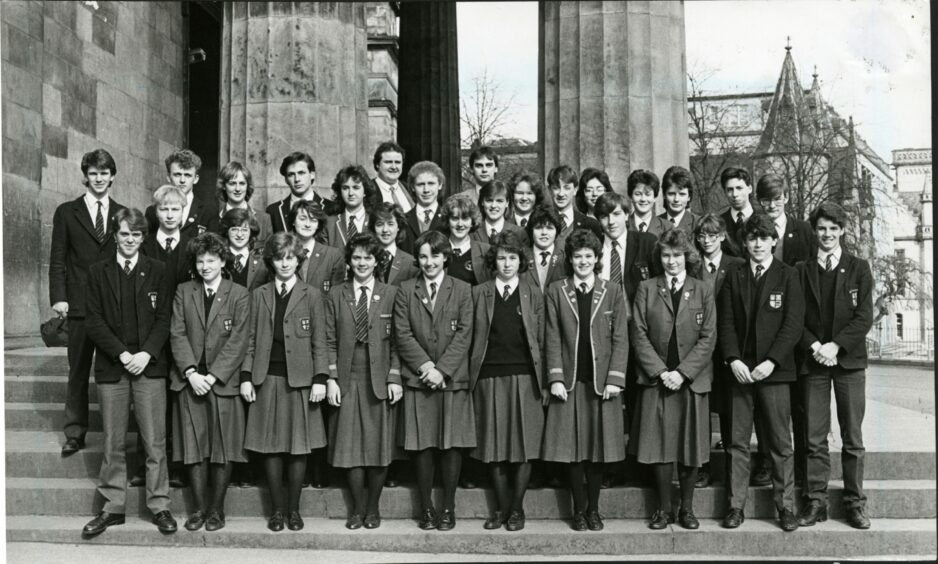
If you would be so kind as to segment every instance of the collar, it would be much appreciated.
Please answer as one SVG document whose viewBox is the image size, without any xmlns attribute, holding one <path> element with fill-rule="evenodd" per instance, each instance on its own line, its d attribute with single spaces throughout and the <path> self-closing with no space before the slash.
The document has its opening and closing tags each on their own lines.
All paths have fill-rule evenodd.
<svg viewBox="0 0 938 564">
<path fill-rule="evenodd" d="M 383 249 L 389 253 L 391 259 L 392 259 L 396 256 L 398 249 L 398 248 L 395 242 L 393 242 Z"/>
<path fill-rule="evenodd" d="M 364 221 L 365 217 L 365 210 L 362 206 L 356 213 L 352 214 L 346 210 L 343 215 L 345 216 L 346 222 L 346 226 L 349 219 L 355 220 L 356 224 L 360 224 Z"/>
<path fill-rule="evenodd" d="M 832 266 L 837 266 L 840 262 L 843 250 L 842 246 L 839 246 L 832 251 L 828 252 L 823 251 L 819 248 L 817 252 L 817 262 L 823 269 L 826 265 L 827 255 L 833 255 Z"/>
<path fill-rule="evenodd" d="M 737 218 L 739 213 L 742 212 L 744 221 L 749 219 L 752 215 L 754 213 L 754 209 L 749 201 L 747 201 L 746 206 L 743 210 L 730 209 L 730 214 L 734 222 Z"/>
<path fill-rule="evenodd" d="M 93 195 L 89 189 L 83 196 L 83 200 L 87 208 L 91 211 L 94 216 L 97 212 L 97 203 L 100 201 L 102 205 L 102 213 L 104 216 L 106 230 L 108 229 L 107 222 L 107 212 L 109 205 L 109 198 L 106 193 L 100 200 Z"/>
<path fill-rule="evenodd" d="M 719 270 L 720 265 L 722 258 L 723 253 L 721 249 L 718 249 L 717 253 L 711 258 L 702 257 L 702 260 L 706 269 L 709 263 L 713 263 L 716 269 Z"/>
<path fill-rule="evenodd" d="M 545 249 L 541 249 L 535 246 L 532 246 L 532 251 L 535 257 L 539 259 L 542 252 L 547 252 L 551 255 L 553 255 L 555 250 L 555 244 L 551 244 L 550 248 Z"/>
<path fill-rule="evenodd" d="M 362 287 L 367 288 L 366 293 L 369 300 L 374 291 L 375 279 L 373 275 L 368 282 L 364 284 L 359 283 L 358 281 L 353 279 L 353 293 L 356 300 L 358 299 Z"/>
<path fill-rule="evenodd" d="M 486 231 L 486 233 L 490 233 L 493 228 L 500 234 L 504 229 L 505 221 L 504 217 L 498 219 L 498 221 L 494 223 L 490 223 L 487 219 L 483 221 L 484 225 L 483 226 Z"/>
<path fill-rule="evenodd" d="M 510 289 L 510 293 L 514 293 L 520 282 L 520 278 L 516 275 L 510 280 L 506 282 L 496 277 L 494 279 L 496 290 L 500 296 L 504 293 L 504 287 L 507 285 Z"/>
<path fill-rule="evenodd" d="M 665 275 L 668 289 L 671 289 L 672 280 L 675 279 L 677 280 L 677 287 L 682 288 L 685 282 L 687 274 L 686 270 L 685 270 L 675 276 Z"/>
<path fill-rule="evenodd" d="M 302 201 L 313 201 L 315 194 L 311 186 L 310 188 L 302 197 L 298 198 L 291 192 L 289 199 L 289 206 L 292 210 L 292 208 L 297 202 Z"/>
<path fill-rule="evenodd" d="M 564 212 L 560 212 L 559 214 L 565 221 L 568 227 L 574 227 L 574 210 L 572 205 Z"/>
<path fill-rule="evenodd" d="M 763 275 L 767 272 L 771 266 L 774 260 L 773 254 L 769 254 L 767 260 L 762 264 L 764 268 Z M 755 275 L 755 271 L 756 265 L 761 263 L 757 263 L 751 259 L 749 261 L 749 268 L 752 274 Z"/>
<path fill-rule="evenodd" d="M 587 287 L 587 292 L 590 292 L 594 288 L 596 275 L 592 271 L 586 279 L 581 279 L 574 275 L 573 278 L 575 289 L 579 290 L 582 283 L 586 283 Z"/>
<path fill-rule="evenodd" d="M 311 256 L 312 256 L 313 252 L 315 248 L 316 242 L 315 238 L 314 238 L 309 241 L 303 245 L 303 248 L 308 249 L 307 258 Z"/>
<path fill-rule="evenodd" d="M 224 213 L 233 209 L 250 209 L 247 200 L 243 200 L 239 206 L 233 206 L 230 202 L 226 201 L 221 212 L 222 216 Z"/>
<path fill-rule="evenodd" d="M 125 261 L 129 259 L 127 259 L 118 252 L 116 258 L 119 269 L 123 270 L 125 266 Z M 138 251 L 130 260 L 130 267 L 132 271 L 138 262 L 140 255 Z"/>
<path fill-rule="evenodd" d="M 783 236 L 785 232 L 787 224 L 787 214 L 783 212 L 778 218 L 774 220 L 775 226 L 776 224 L 776 229 L 779 234 L 779 239 Z"/>
<path fill-rule="evenodd" d="M 618 238 L 614 239 L 611 238 L 607 235 L 604 236 L 603 247 L 605 249 L 607 248 L 612 249 L 612 241 L 616 241 L 621 249 L 625 250 L 627 239 L 627 231 L 623 231 L 623 232 Z"/>
<path fill-rule="evenodd" d="M 438 206 L 438 202 L 435 202 L 429 206 L 423 206 L 422 204 L 418 203 L 415 204 L 415 208 L 417 211 L 417 217 L 419 221 L 422 221 L 424 215 L 426 210 L 431 210 L 431 218 L 435 216 Z"/>
<path fill-rule="evenodd" d="M 443 278 L 445 277 L 445 272 L 441 271 L 436 277 L 432 278 L 428 278 L 424 275 L 422 275 L 426 291 L 429 295 L 430 291 L 429 284 L 435 282 L 437 285 L 437 292 L 441 287 Z"/>
<path fill-rule="evenodd" d="M 374 180 L 378 186 L 381 190 L 390 191 L 394 188 L 401 188 L 400 180 L 396 181 L 393 185 L 386 182 L 377 175 Z"/>
<path fill-rule="evenodd" d="M 631 218 L 636 229 L 643 221 L 646 225 L 646 229 L 648 228 L 655 217 L 654 209 L 652 208 L 645 217 L 640 217 L 636 212 L 632 211 Z"/>
<path fill-rule="evenodd" d="M 687 210 L 686 208 L 677 215 L 672 216 L 669 211 L 666 210 L 663 217 L 669 224 L 673 218 L 675 227 L 680 224 Z"/>
<path fill-rule="evenodd" d="M 298 279 L 295 273 L 289 280 L 285 282 L 287 286 L 287 292 L 290 293 L 296 284 Z M 275 285 L 275 291 L 278 295 L 281 290 L 281 286 L 284 282 L 281 281 L 275 277 L 273 281 Z"/>
<path fill-rule="evenodd" d="M 523 215 L 513 210 L 513 217 L 516 224 L 520 226 L 522 220 L 529 220 L 533 212 L 533 211 Z"/>
<path fill-rule="evenodd" d="M 245 265 L 249 256 L 249 247 L 247 246 L 239 251 L 235 250 L 229 246 L 229 250 L 233 256 L 233 258 L 242 257 L 245 259 L 243 262 Z"/>
<path fill-rule="evenodd" d="M 461 255 L 471 249 L 471 239 L 467 237 L 460 245 L 454 245 L 450 239 L 450 244 L 454 251 L 459 251 L 460 256 Z"/>
<path fill-rule="evenodd" d="M 158 229 L 156 233 L 156 239 L 160 246 L 161 247 L 165 247 L 166 239 L 172 237 L 173 241 L 172 247 L 174 251 L 180 242 L 180 232 L 178 229 L 173 233 L 165 233 L 162 229 Z"/>
<path fill-rule="evenodd" d="M 212 290 L 214 294 L 218 295 L 217 294 L 222 280 L 222 276 L 218 276 L 212 284 L 206 284 L 203 278 L 202 282 L 203 288 L 203 294 L 206 294 L 208 290 Z"/>
</svg>

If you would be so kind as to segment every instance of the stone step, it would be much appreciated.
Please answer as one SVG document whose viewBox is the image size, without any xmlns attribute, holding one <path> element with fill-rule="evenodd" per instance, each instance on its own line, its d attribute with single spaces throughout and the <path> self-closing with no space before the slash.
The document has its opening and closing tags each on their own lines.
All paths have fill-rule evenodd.
<svg viewBox="0 0 938 564">
<path fill-rule="evenodd" d="M 831 559 L 913 555 L 934 558 L 936 553 L 936 521 L 923 519 L 884 519 L 874 521 L 871 530 L 859 531 L 839 521 L 829 521 L 788 534 L 782 533 L 774 521 L 747 520 L 738 530 L 721 529 L 716 521 L 702 520 L 700 530 L 690 531 L 674 526 L 658 531 L 648 530 L 645 519 L 608 520 L 601 532 L 575 532 L 563 521 L 528 520 L 522 532 L 484 531 L 481 520 L 459 519 L 454 531 L 421 531 L 412 520 L 385 519 L 379 529 L 348 531 L 340 519 L 306 519 L 303 531 L 273 533 L 267 530 L 263 518 L 228 518 L 225 529 L 210 533 L 203 531 L 189 532 L 182 529 L 182 515 L 178 515 L 180 531 L 172 535 L 160 535 L 150 521 L 130 516 L 126 524 L 112 527 L 100 536 L 81 542 L 89 544 L 367 551 L 391 553 L 439 553 L 442 560 L 454 560 L 463 554 L 539 555 L 684 555 L 717 554 L 722 558 L 809 557 Z M 49 542 L 73 544 L 79 541 L 79 531 L 91 516 L 71 517 L 11 516 L 6 520 L 7 542 Z"/>
<path fill-rule="evenodd" d="M 51 348 L 33 348 L 4 351 L 4 366 L 6 375 L 59 375 L 68 376 L 68 366 L 67 349 L 63 347 L 55 347 Z"/>
<path fill-rule="evenodd" d="M 11 430 L 57 432 L 64 428 L 64 403 L 6 402 L 4 407 L 5 411 L 4 417 L 6 429 Z M 89 403 L 89 431 L 102 431 L 102 423 L 98 403 Z M 136 428 L 135 423 L 131 417 L 131 427 Z"/>
<path fill-rule="evenodd" d="M 67 394 L 67 375 L 39 376 L 13 375 L 7 374 L 4 380 L 4 398 L 6 402 L 21 403 L 56 403 L 64 406 Z M 97 387 L 92 378 L 89 387 L 89 399 L 91 404 L 97 404 Z"/>
<path fill-rule="evenodd" d="M 103 500 L 96 495 L 95 479 L 27 478 L 6 478 L 7 515 L 86 515 L 100 510 Z M 867 480 L 864 485 L 868 498 L 867 510 L 871 518 L 936 518 L 936 483 L 928 480 L 907 480 L 891 481 Z M 657 506 L 654 489 L 634 486 L 603 489 L 600 505 L 603 516 L 612 519 L 640 519 L 648 517 Z M 345 488 L 331 487 L 322 489 L 305 488 L 301 497 L 301 512 L 305 515 L 345 520 L 351 501 Z M 525 499 L 525 512 L 529 519 L 565 519 L 572 515 L 570 493 L 565 489 L 528 490 Z M 270 503 L 266 488 L 229 487 L 226 500 L 226 511 L 228 515 L 261 517 L 269 511 Z M 416 487 L 385 488 L 381 500 L 380 513 L 389 519 L 404 519 L 418 516 L 419 502 Z M 487 517 L 494 505 L 494 493 L 486 489 L 458 489 L 456 498 L 457 516 L 478 519 Z M 696 490 L 694 501 L 695 512 L 700 519 L 720 519 L 728 512 L 725 489 L 718 485 Z M 745 514 L 754 518 L 772 519 L 776 513 L 770 487 L 751 488 Z M 845 515 L 842 506 L 843 483 L 833 481 L 829 487 L 831 518 L 841 518 Z M 145 510 L 145 488 L 128 488 L 127 513 L 137 514 Z M 188 487 L 171 490 L 172 505 L 178 513 L 193 508 Z M 673 484 L 673 498 L 678 504 L 679 496 L 678 486 Z M 438 488 L 435 493 L 438 503 L 443 493 Z"/>
</svg>

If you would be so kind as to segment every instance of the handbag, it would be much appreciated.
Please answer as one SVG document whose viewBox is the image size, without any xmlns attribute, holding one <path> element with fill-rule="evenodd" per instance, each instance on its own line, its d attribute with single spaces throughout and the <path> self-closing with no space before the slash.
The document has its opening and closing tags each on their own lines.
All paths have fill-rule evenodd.
<svg viewBox="0 0 938 564">
<path fill-rule="evenodd" d="M 55 316 L 40 325 L 40 330 L 41 336 L 43 341 L 47 347 L 64 347 L 68 345 L 69 334 L 68 333 L 68 323 L 67 318 Z"/>
</svg>

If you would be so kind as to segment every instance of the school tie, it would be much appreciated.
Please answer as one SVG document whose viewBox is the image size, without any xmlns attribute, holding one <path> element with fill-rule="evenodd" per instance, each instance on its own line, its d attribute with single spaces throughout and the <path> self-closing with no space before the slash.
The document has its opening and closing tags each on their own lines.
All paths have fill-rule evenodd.
<svg viewBox="0 0 938 564">
<path fill-rule="evenodd" d="M 561 233 L 565 231 L 566 230 L 568 226 L 566 221 L 565 216 L 561 216 L 561 227 L 560 231 Z"/>
<path fill-rule="evenodd" d="M 641 222 L 638 227 L 640 232 L 646 232 L 647 226 L 646 222 Z"/>
<path fill-rule="evenodd" d="M 763 265 L 759 264 L 755 266 L 755 280 L 758 281 L 761 277 L 763 275 L 764 267 Z"/>
<path fill-rule="evenodd" d="M 715 272 L 716 268 L 715 264 L 713 262 L 709 262 L 708 265 L 708 269 L 711 274 L 712 274 Z"/>
<path fill-rule="evenodd" d="M 424 212 L 424 219 L 423 223 L 429 226 L 430 223 L 432 218 L 431 217 L 431 210 L 429 209 L 425 209 Z"/>
<path fill-rule="evenodd" d="M 674 294 L 678 292 L 680 288 L 678 286 L 678 279 L 674 276 L 671 280 L 671 293 Z"/>
<path fill-rule="evenodd" d="M 551 253 L 547 251 L 541 251 L 540 253 L 541 259 L 540 266 L 547 266 L 548 258 L 549 257 Z"/>
<path fill-rule="evenodd" d="M 669 221 L 672 225 L 676 225 L 675 218 L 673 217 L 669 217 Z"/>
<path fill-rule="evenodd" d="M 505 283 L 503 292 L 502 297 L 504 301 L 508 301 L 510 297 L 511 293 L 510 287 L 507 283 L 506 285 Z"/>
<path fill-rule="evenodd" d="M 618 241 L 614 240 L 611 242 L 612 250 L 610 258 L 610 281 L 617 285 L 622 285 L 622 267 L 618 249 L 619 245 Z"/>
<path fill-rule="evenodd" d="M 403 209 L 400 199 L 398 195 L 398 188 L 396 184 L 394 185 L 390 185 L 389 188 L 392 198 L 394 204 Z"/>
<path fill-rule="evenodd" d="M 241 272 L 244 266 L 242 262 L 243 256 L 241 255 L 235 255 L 233 267 L 236 272 L 239 273 Z"/>
<path fill-rule="evenodd" d="M 212 300 L 215 294 L 215 291 L 209 288 L 207 288 L 205 292 L 206 296 L 206 299 L 210 301 Z"/>
<path fill-rule="evenodd" d="M 520 220 L 520 227 L 525 228 L 528 220 L 526 219 L 528 218 L 524 218 Z"/>
<path fill-rule="evenodd" d="M 307 248 L 303 248 L 300 253 L 299 258 L 300 262 L 305 261 L 309 254 L 309 249 Z"/>
<path fill-rule="evenodd" d="M 383 283 L 387 283 L 393 259 L 389 251 L 383 249 L 379 254 L 378 266 L 379 278 Z"/>
<path fill-rule="evenodd" d="M 167 237 L 165 241 L 164 249 L 166 253 L 169 253 L 173 251 L 173 245 L 172 245 L 174 238 L 170 237 Z"/>
<path fill-rule="evenodd" d="M 437 295 L 437 282 L 431 282 L 429 286 L 430 286 L 430 304 L 432 309 L 435 304 L 435 300 Z"/>
<path fill-rule="evenodd" d="M 286 297 L 287 293 L 287 283 L 282 281 L 281 285 L 280 296 L 282 298 Z"/>
<path fill-rule="evenodd" d="M 348 240 L 351 240 L 354 236 L 358 234 L 358 230 L 354 218 L 350 217 L 348 221 L 347 236 Z"/>
<path fill-rule="evenodd" d="M 826 258 L 825 267 L 825 268 L 827 272 L 831 272 L 833 268 L 833 256 L 832 254 L 828 254 Z"/>
<path fill-rule="evenodd" d="M 587 292 L 587 284 L 584 282 L 583 282 L 579 284 L 580 291 L 582 294 L 586 294 Z"/>
<path fill-rule="evenodd" d="M 738 212 L 736 220 L 736 230 L 740 230 L 743 226 L 744 222 L 744 216 L 742 212 Z"/>
<path fill-rule="evenodd" d="M 124 262 L 124 266 L 123 270 L 124 274 L 129 276 L 132 270 L 131 267 L 131 260 L 126 258 Z"/>
<path fill-rule="evenodd" d="M 491 228 L 490 235 L 489 233 L 490 242 L 498 233 L 495 228 Z"/>
<path fill-rule="evenodd" d="M 362 285 L 359 299 L 356 308 L 356 317 L 355 321 L 356 325 L 356 338 L 358 342 L 365 343 L 368 341 L 368 308 L 367 287 Z"/>
<path fill-rule="evenodd" d="M 102 209 L 102 202 L 98 201 L 97 204 L 97 211 L 95 219 L 95 236 L 99 243 L 103 242 L 105 237 L 105 233 Z"/>
</svg>

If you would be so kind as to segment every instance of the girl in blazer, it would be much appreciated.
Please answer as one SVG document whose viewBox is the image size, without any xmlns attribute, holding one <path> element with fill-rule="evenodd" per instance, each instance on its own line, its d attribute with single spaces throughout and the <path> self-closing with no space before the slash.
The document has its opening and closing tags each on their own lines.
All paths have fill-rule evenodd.
<svg viewBox="0 0 938 564">
<path fill-rule="evenodd" d="M 604 193 L 613 191 L 609 178 L 604 170 L 588 167 L 581 172 L 575 197 L 575 201 L 576 209 L 587 216 L 595 218 L 594 206 L 597 199 Z"/>
<path fill-rule="evenodd" d="M 476 447 L 475 426 L 468 365 L 473 313 L 471 287 L 445 272 L 451 250 L 445 235 L 435 231 L 427 231 L 416 240 L 417 259 L 421 275 L 402 284 L 396 298 L 394 312 L 394 324 L 404 384 L 403 418 L 403 447 L 413 455 L 421 504 L 420 529 L 450 530 L 455 526 L 455 492 L 461 465 L 461 454 L 458 449 Z M 443 487 L 443 509 L 438 518 L 431 496 L 436 452 L 440 452 Z"/>
<path fill-rule="evenodd" d="M 252 292 L 249 342 L 242 367 L 240 391 L 242 397 L 251 404 L 246 425 L 245 448 L 261 454 L 274 511 L 268 521 L 268 529 L 279 532 L 284 527 L 284 510 L 288 511 L 287 526 L 292 530 L 303 529 L 303 521 L 299 513 L 299 500 L 309 452 L 326 446 L 326 436 L 318 403 L 325 397 L 328 369 L 322 296 L 318 290 L 303 283 L 296 275 L 301 246 L 295 235 L 281 232 L 271 236 L 265 245 L 264 260 L 275 279 Z M 285 499 L 283 484 L 285 466 L 288 485 Z"/>
<path fill-rule="evenodd" d="M 252 174 L 244 165 L 237 161 L 229 161 L 218 173 L 216 192 L 218 201 L 219 215 L 219 223 L 226 213 L 234 209 L 242 209 L 248 212 L 249 217 L 257 224 L 257 231 L 252 239 L 251 248 L 257 247 L 262 250 L 264 244 L 272 232 L 271 217 L 266 213 L 257 213 L 250 203 L 254 190 Z M 222 228 L 219 233 L 224 237 L 226 232 Z"/>
<path fill-rule="evenodd" d="M 369 223 L 369 228 L 376 236 L 382 248 L 379 253 L 378 262 L 375 271 L 375 277 L 385 284 L 399 286 L 403 281 L 416 277 L 419 273 L 413 256 L 401 249 L 398 245 L 405 239 L 406 235 L 404 228 L 405 222 L 405 217 L 400 207 L 394 204 L 382 202 L 372 212 Z"/>
<path fill-rule="evenodd" d="M 336 248 L 344 254 L 345 247 L 350 239 L 356 235 L 365 231 L 368 227 L 369 214 L 381 201 L 381 194 L 373 180 L 369 177 L 363 167 L 350 165 L 340 170 L 335 177 L 332 188 L 338 214 L 326 217 L 323 241 L 327 244 Z"/>
<path fill-rule="evenodd" d="M 189 467 L 189 482 L 196 508 L 185 523 L 186 530 L 195 531 L 204 525 L 208 532 L 225 527 L 224 501 L 234 462 L 247 462 L 244 449 L 245 413 L 239 398 L 240 370 L 247 345 L 249 306 L 249 294 L 247 289 L 221 277 L 230 257 L 225 241 L 215 233 L 204 233 L 189 242 L 187 250 L 188 262 L 198 278 L 178 286 L 174 297 L 170 336 L 175 366 L 171 373 L 171 388 L 175 405 L 173 420 L 174 438 L 173 458 Z M 209 466 L 212 476 L 211 504 L 207 504 Z"/>
<path fill-rule="evenodd" d="M 621 286 L 604 281 L 598 276 L 602 246 L 597 236 L 587 229 L 576 229 L 567 237 L 565 253 L 570 277 L 552 284 L 546 292 L 546 364 L 550 394 L 544 433 L 543 456 L 545 460 L 568 464 L 574 509 L 573 530 L 601 530 L 603 526 L 598 504 L 604 464 L 625 459 L 624 423 L 621 393 L 624 389 L 626 365 L 629 357 L 628 312 Z M 584 474 L 587 484 L 584 489 Z"/>
<path fill-rule="evenodd" d="M 483 216 L 483 220 L 480 226 L 471 235 L 471 239 L 488 244 L 492 243 L 491 239 L 493 235 L 508 231 L 516 232 L 523 238 L 527 236 L 523 229 L 507 219 L 508 207 L 512 197 L 510 187 L 501 181 L 491 180 L 480 187 L 477 205 Z"/>
<path fill-rule="evenodd" d="M 488 464 L 490 476 L 496 495 L 496 510 L 484 524 L 484 529 L 498 529 L 504 524 L 509 531 L 522 530 L 525 524 L 523 501 L 531 475 L 531 460 L 539 457 L 543 431 L 544 417 L 541 394 L 543 370 L 542 352 L 544 320 L 543 296 L 536 286 L 521 276 L 527 268 L 524 252 L 525 244 L 517 234 L 507 231 L 495 236 L 486 257 L 487 264 L 495 274 L 495 278 L 473 288 L 474 313 L 473 328 L 473 345 L 470 360 L 470 374 L 475 410 L 477 446 L 471 453 L 472 457 Z M 513 493 L 509 485 L 509 469 L 513 474 Z"/>
<path fill-rule="evenodd" d="M 507 216 L 509 221 L 525 230 L 535 206 L 540 206 L 544 200 L 544 187 L 541 178 L 536 174 L 530 171 L 522 169 L 512 176 L 508 184 L 511 195 L 511 205 Z"/>
<path fill-rule="evenodd" d="M 346 260 L 353 278 L 336 287 L 325 300 L 326 343 L 329 356 L 329 379 L 327 383 L 327 401 L 336 408 L 330 414 L 328 459 L 333 467 L 348 469 L 347 475 L 353 506 L 345 526 L 353 530 L 363 527 L 373 529 L 380 525 L 378 505 L 395 445 L 395 418 L 391 407 L 402 398 L 400 363 L 393 340 L 393 309 L 397 288 L 377 281 L 373 275 L 381 247 L 374 235 L 367 233 L 354 236 L 345 247 Z M 369 490 L 366 503 L 365 492 L 366 476 Z"/>
<path fill-rule="evenodd" d="M 441 230 L 448 238 L 452 252 L 448 262 L 447 274 L 473 286 L 491 279 L 491 274 L 486 267 L 484 257 L 489 245 L 480 241 L 472 240 L 471 236 L 478 228 L 482 221 L 478 206 L 467 193 L 458 193 L 447 199 L 442 206 L 443 226 Z"/>
<path fill-rule="evenodd" d="M 543 294 L 552 282 L 563 279 L 565 275 L 565 263 L 563 250 L 556 244 L 561 225 L 561 220 L 555 209 L 550 206 L 537 206 L 531 214 L 526 227 L 528 238 L 534 245 L 527 250 L 528 258 L 528 267 L 525 276 L 540 289 Z"/>
<path fill-rule="evenodd" d="M 297 276 L 308 285 L 326 294 L 330 291 L 331 287 L 345 281 L 346 269 L 343 252 L 322 241 L 326 219 L 321 206 L 311 201 L 301 200 L 294 205 L 289 215 L 289 220 L 293 228 L 293 232 L 299 241 L 300 249 L 298 257 L 300 264 L 297 270 Z"/>
<path fill-rule="evenodd" d="M 683 528 L 700 528 L 693 510 L 693 497 L 698 467 L 709 460 L 709 442 L 710 432 L 708 397 L 713 377 L 712 356 L 716 343 L 716 316 L 712 286 L 687 275 L 687 265 L 697 263 L 698 256 L 688 233 L 681 229 L 671 229 L 664 232 L 656 244 L 654 254 L 665 273 L 640 283 L 633 306 L 632 339 L 636 360 L 637 383 L 640 387 L 632 420 L 629 449 L 640 463 L 652 465 L 658 494 L 658 506 L 648 527 L 661 530 L 674 521 L 670 497 L 673 463 L 678 462 L 682 504 L 677 519 Z"/>
<path fill-rule="evenodd" d="M 231 255 L 231 261 L 227 269 L 231 277 L 231 281 L 252 291 L 269 281 L 269 273 L 263 260 L 263 249 L 254 249 L 259 230 L 258 223 L 251 215 L 249 211 L 241 208 L 235 208 L 224 213 L 220 220 L 220 227 L 221 235 L 227 239 L 228 249 Z"/>
</svg>

